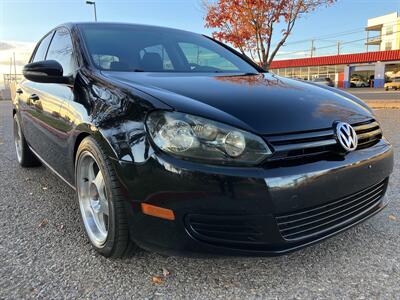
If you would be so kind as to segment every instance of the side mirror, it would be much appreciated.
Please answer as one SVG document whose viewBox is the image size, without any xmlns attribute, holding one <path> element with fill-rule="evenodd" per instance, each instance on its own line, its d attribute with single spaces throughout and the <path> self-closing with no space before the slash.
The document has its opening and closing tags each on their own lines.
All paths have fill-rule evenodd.
<svg viewBox="0 0 400 300">
<path fill-rule="evenodd" d="M 72 77 L 63 76 L 63 69 L 60 63 L 54 60 L 47 60 L 45 61 L 41 61 L 30 63 L 24 66 L 23 73 L 25 78 L 34 82 L 47 83 L 55 83 L 72 84 Z"/>
</svg>

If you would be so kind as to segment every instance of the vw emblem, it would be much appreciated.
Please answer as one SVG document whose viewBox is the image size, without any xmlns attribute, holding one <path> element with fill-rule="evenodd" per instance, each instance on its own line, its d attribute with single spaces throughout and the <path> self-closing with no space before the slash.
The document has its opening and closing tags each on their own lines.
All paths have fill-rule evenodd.
<svg viewBox="0 0 400 300">
<path fill-rule="evenodd" d="M 347 151 L 353 151 L 357 148 L 358 142 L 358 138 L 356 133 L 353 127 L 347 123 L 342 122 L 338 122 L 336 125 L 336 135 L 339 142 L 342 147 Z"/>
</svg>

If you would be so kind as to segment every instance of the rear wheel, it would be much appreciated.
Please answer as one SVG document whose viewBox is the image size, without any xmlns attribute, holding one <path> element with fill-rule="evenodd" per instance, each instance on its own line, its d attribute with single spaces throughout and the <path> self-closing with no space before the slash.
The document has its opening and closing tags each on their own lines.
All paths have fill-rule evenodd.
<svg viewBox="0 0 400 300">
<path fill-rule="evenodd" d="M 40 162 L 35 155 L 30 149 L 23 134 L 17 114 L 15 114 L 14 117 L 13 127 L 14 133 L 14 140 L 15 148 L 17 156 L 17 159 L 19 163 L 22 167 L 30 167 L 39 166 Z"/>
<path fill-rule="evenodd" d="M 76 187 L 83 225 L 90 242 L 97 251 L 104 256 L 109 257 L 120 257 L 128 254 L 133 250 L 133 245 L 129 237 L 127 217 L 124 198 L 123 198 L 120 186 L 111 162 L 99 144 L 92 137 L 87 137 L 81 143 L 78 149 L 75 166 L 76 172 Z"/>
</svg>

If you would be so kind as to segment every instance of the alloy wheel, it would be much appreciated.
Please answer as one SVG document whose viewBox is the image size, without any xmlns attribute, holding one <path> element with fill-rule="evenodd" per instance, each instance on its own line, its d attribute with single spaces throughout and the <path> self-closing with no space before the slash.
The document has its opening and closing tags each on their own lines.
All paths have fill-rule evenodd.
<svg viewBox="0 0 400 300">
<path fill-rule="evenodd" d="M 21 162 L 22 160 L 22 132 L 18 121 L 16 116 L 15 115 L 14 122 L 14 142 L 17 156 L 18 162 Z"/>
<path fill-rule="evenodd" d="M 103 175 L 95 158 L 89 151 L 83 151 L 80 156 L 77 165 L 77 191 L 83 222 L 90 240 L 96 247 L 101 248 L 104 246 L 107 239 L 109 226 L 109 208 L 104 179 Z"/>
</svg>

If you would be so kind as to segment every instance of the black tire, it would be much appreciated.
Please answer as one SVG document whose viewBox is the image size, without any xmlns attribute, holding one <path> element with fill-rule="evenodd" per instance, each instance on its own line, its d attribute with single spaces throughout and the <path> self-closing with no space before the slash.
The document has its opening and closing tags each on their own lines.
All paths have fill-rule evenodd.
<svg viewBox="0 0 400 300">
<path fill-rule="evenodd" d="M 129 233 L 128 220 L 126 210 L 126 201 L 123 196 L 122 189 L 112 164 L 101 145 L 92 137 L 86 137 L 80 144 L 77 151 L 75 166 L 75 183 L 77 190 L 77 195 L 78 201 L 80 204 L 79 187 L 77 167 L 82 154 L 89 152 L 94 158 L 99 169 L 103 175 L 105 189 L 105 193 L 108 203 L 109 215 L 107 216 L 108 230 L 107 236 L 103 246 L 98 246 L 92 241 L 85 225 L 84 219 L 81 209 L 81 223 L 90 242 L 97 252 L 106 257 L 121 257 L 130 255 L 136 248 L 135 244 L 130 240 Z"/>
<path fill-rule="evenodd" d="M 41 165 L 41 163 L 37 157 L 35 155 L 30 149 L 26 140 L 23 134 L 19 119 L 18 118 L 16 113 L 14 116 L 13 128 L 14 126 L 14 140 L 17 157 L 18 163 L 23 167 L 36 167 Z"/>
</svg>

